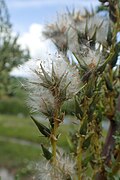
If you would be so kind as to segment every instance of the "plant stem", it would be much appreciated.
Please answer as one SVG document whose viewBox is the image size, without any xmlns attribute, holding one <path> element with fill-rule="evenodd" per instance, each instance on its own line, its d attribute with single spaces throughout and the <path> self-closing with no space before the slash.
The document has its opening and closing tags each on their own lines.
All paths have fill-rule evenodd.
<svg viewBox="0 0 120 180">
<path fill-rule="evenodd" d="M 58 122 L 58 110 L 56 110 L 54 117 L 54 124 L 52 134 L 51 140 L 52 150 L 53 159 L 52 160 L 53 164 L 56 165 L 56 149 L 57 141 L 57 137 L 56 139 L 58 126 L 59 125 Z"/>
<path fill-rule="evenodd" d="M 81 136 L 80 135 L 79 142 L 79 143 L 77 151 L 77 157 L 76 162 L 77 160 L 76 164 L 77 162 L 77 168 L 78 180 L 82 180 L 81 174 L 82 172 L 82 146 L 84 138 Z"/>
<path fill-rule="evenodd" d="M 116 161 L 116 163 L 112 170 L 112 175 L 116 174 L 118 172 L 120 168 L 120 146 L 119 149 L 118 155 Z"/>
<path fill-rule="evenodd" d="M 113 136 L 114 135 L 115 135 L 117 128 L 117 124 L 112 120 L 111 119 L 110 124 L 109 130 L 108 132 L 104 147 L 103 146 L 102 157 L 105 157 L 105 165 L 109 166 L 110 161 L 111 159 L 111 155 L 113 151 L 115 144 L 115 140 Z M 105 171 L 104 166 L 102 170 L 102 171 L 96 175 L 96 180 L 102 180 L 100 179 L 104 180 L 107 180 L 107 177 L 105 175 Z"/>
<path fill-rule="evenodd" d="M 108 165 L 111 158 L 111 152 L 113 151 L 115 143 L 115 139 L 114 139 L 113 135 L 115 135 L 117 128 L 117 124 L 114 120 L 110 120 L 110 125 L 108 133 L 104 147 L 102 153 L 103 156 L 106 157 L 105 161 L 107 165 Z"/>
<path fill-rule="evenodd" d="M 120 129 L 120 125 L 115 121 L 113 120 L 113 116 L 112 118 L 109 118 L 110 122 L 110 126 L 109 128 L 107 137 L 105 143 L 104 148 L 103 146 L 102 156 L 105 157 L 105 165 L 109 166 L 110 161 L 111 159 L 111 155 L 114 149 L 115 145 L 115 140 L 113 136 L 115 135 L 116 131 Z M 104 180 L 107 180 L 107 177 L 105 175 L 105 171 L 104 166 L 102 170 L 102 171 L 96 175 L 96 179 L 94 180 L 102 180 L 100 179 Z M 119 112 L 120 110 L 120 96 L 119 94 L 118 101 L 116 108 Z"/>
</svg>

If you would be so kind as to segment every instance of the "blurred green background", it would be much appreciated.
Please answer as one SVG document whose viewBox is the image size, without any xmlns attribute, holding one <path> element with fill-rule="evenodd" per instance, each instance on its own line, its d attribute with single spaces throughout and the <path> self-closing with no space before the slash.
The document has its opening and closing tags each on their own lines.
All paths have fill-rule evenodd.
<svg viewBox="0 0 120 180">
<path fill-rule="evenodd" d="M 33 170 L 35 165 L 42 157 L 41 147 L 40 144 L 45 143 L 47 144 L 47 142 L 43 137 L 39 135 L 39 132 L 31 119 L 29 115 L 29 110 L 26 105 L 25 102 L 27 98 L 24 92 L 21 88 L 18 79 L 12 79 L 13 82 L 14 80 L 14 87 L 12 91 L 12 95 L 5 95 L 1 97 L 0 102 L 0 169 L 4 168 L 6 169 L 16 177 L 14 178 L 26 180 L 28 179 L 30 180 L 34 174 L 34 170 Z M 73 125 L 69 123 L 68 122 L 73 120 L 72 116 L 68 114 L 66 121 L 67 121 L 64 126 L 62 124 L 60 131 L 62 131 L 61 136 L 59 143 L 59 146 L 67 150 L 68 150 L 68 146 L 67 137 L 69 133 L 69 131 L 73 129 Z M 67 113 L 71 113 L 72 115 L 71 109 L 74 109 L 72 101 L 69 105 L 65 103 L 64 110 Z M 41 115 L 40 117 L 36 117 L 42 120 L 43 122 L 43 118 Z M 45 124 L 47 123 L 47 119 L 44 123 Z M 67 106 L 67 111 L 66 109 Z"/>
</svg>

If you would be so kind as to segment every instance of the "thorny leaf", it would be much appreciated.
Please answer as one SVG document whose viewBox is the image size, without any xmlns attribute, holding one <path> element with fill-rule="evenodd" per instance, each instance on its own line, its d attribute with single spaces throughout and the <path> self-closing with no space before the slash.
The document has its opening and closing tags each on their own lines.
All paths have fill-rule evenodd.
<svg viewBox="0 0 120 180">
<path fill-rule="evenodd" d="M 84 120 L 83 124 L 81 125 L 80 132 L 81 135 L 86 135 L 87 131 L 87 120 Z"/>
<path fill-rule="evenodd" d="M 84 167 L 86 167 L 88 163 L 94 159 L 94 155 L 92 154 L 91 154 L 85 158 L 82 163 Z"/>
<path fill-rule="evenodd" d="M 75 113 L 77 118 L 80 119 L 83 117 L 83 112 L 80 106 L 79 99 L 78 101 L 77 97 L 75 97 Z"/>
<path fill-rule="evenodd" d="M 42 143 L 41 145 L 44 157 L 48 160 L 50 160 L 52 157 L 52 153 L 49 151 L 48 151 L 47 147 L 46 149 Z"/>
<path fill-rule="evenodd" d="M 83 149 L 85 149 L 89 148 L 91 141 L 91 137 L 92 139 L 93 134 L 92 134 L 86 138 L 83 143 Z"/>
<path fill-rule="evenodd" d="M 42 72 L 43 73 L 45 78 L 47 82 L 51 82 L 51 78 L 48 74 L 44 69 L 42 65 L 40 64 Z"/>
<path fill-rule="evenodd" d="M 91 74 L 91 78 L 88 83 L 87 85 L 86 92 L 86 96 L 89 98 L 91 98 L 94 93 L 94 89 L 95 79 L 95 75 L 93 74 Z"/>
<path fill-rule="evenodd" d="M 50 131 L 48 128 L 39 122 L 35 120 L 35 119 L 32 115 L 31 117 L 32 119 L 38 128 L 41 133 L 46 137 L 50 137 L 51 132 Z"/>
<path fill-rule="evenodd" d="M 105 79 L 106 86 L 109 91 L 113 91 L 113 86 L 109 78 L 109 77 L 106 76 L 104 77 Z"/>
</svg>

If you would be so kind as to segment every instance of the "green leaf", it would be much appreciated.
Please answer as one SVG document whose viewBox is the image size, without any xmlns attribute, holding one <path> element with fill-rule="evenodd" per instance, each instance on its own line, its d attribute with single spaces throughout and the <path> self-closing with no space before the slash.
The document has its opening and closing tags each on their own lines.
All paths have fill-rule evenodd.
<svg viewBox="0 0 120 180">
<path fill-rule="evenodd" d="M 88 137 L 87 137 L 83 143 L 83 149 L 87 149 L 90 145 L 92 136 L 94 135 L 92 134 Z"/>
<path fill-rule="evenodd" d="M 42 149 L 44 157 L 48 160 L 50 160 L 52 157 L 52 153 L 49 151 L 47 151 L 49 150 L 45 148 L 43 144 L 41 144 Z"/>
<path fill-rule="evenodd" d="M 84 64 L 81 63 L 81 59 L 78 58 L 75 53 L 72 54 L 74 55 L 77 61 L 79 63 L 80 68 L 82 68 L 80 70 L 82 69 L 84 72 L 88 72 L 89 70 L 88 66 L 83 62 Z M 80 36 L 82 35 L 80 34 Z M 78 34 L 79 35 L 79 34 Z M 81 38 L 81 37 L 80 37 Z"/>
<path fill-rule="evenodd" d="M 83 117 L 83 111 L 81 109 L 79 101 L 76 96 L 75 99 L 75 110 L 76 116 L 79 120 L 80 119 Z"/>
<path fill-rule="evenodd" d="M 90 104 L 87 112 L 88 116 L 88 120 L 90 123 L 93 117 L 93 115 L 95 111 L 97 102 L 98 102 L 98 95 L 96 94 L 94 94 L 94 98 L 93 96 L 92 100 L 91 104 Z"/>
<path fill-rule="evenodd" d="M 81 136 L 82 135 L 86 135 L 87 131 L 87 120 L 85 120 L 81 126 L 80 131 Z"/>
<path fill-rule="evenodd" d="M 96 79 L 94 74 L 91 74 L 91 76 L 90 80 L 89 80 L 87 85 L 86 92 L 85 92 L 87 97 L 90 98 L 93 96 L 94 92 L 95 81 Z"/>
<path fill-rule="evenodd" d="M 84 75 L 83 75 L 81 79 L 83 82 L 87 82 L 89 80 L 92 73 L 92 70 L 87 70 L 89 71 L 86 71 Z"/>
<path fill-rule="evenodd" d="M 43 64 L 40 64 L 42 72 L 44 76 L 46 83 L 48 83 L 52 84 L 52 82 L 51 78 L 48 74 L 44 69 L 42 65 Z M 44 81 L 43 80 L 43 82 L 44 82 Z"/>
<path fill-rule="evenodd" d="M 67 100 L 67 98 L 70 99 L 68 98 L 70 97 L 66 97 L 67 91 L 67 89 L 70 84 L 70 81 L 68 84 L 67 83 L 65 87 L 60 89 L 60 100 L 63 101 Z"/>
<path fill-rule="evenodd" d="M 107 89 L 111 91 L 113 91 L 113 87 L 111 82 L 110 81 L 108 77 L 105 77 L 105 81 Z"/>
<path fill-rule="evenodd" d="M 55 72 L 53 62 L 52 63 L 52 79 L 54 82 L 55 83 L 59 81 L 59 80 Z"/>
<path fill-rule="evenodd" d="M 89 155 L 84 159 L 82 163 L 84 167 L 86 167 L 88 163 L 94 159 L 94 155 L 92 154 Z"/>
<path fill-rule="evenodd" d="M 74 146 L 70 138 L 67 136 L 67 141 L 71 151 L 72 150 L 74 149 Z"/>
<path fill-rule="evenodd" d="M 35 118 L 31 116 L 32 119 L 38 128 L 41 133 L 46 137 L 50 137 L 51 131 L 45 126 L 39 122 L 34 119 Z"/>
<path fill-rule="evenodd" d="M 113 36 L 111 26 L 109 25 L 107 36 L 107 41 L 109 46 L 111 46 L 112 42 L 112 38 Z"/>
</svg>

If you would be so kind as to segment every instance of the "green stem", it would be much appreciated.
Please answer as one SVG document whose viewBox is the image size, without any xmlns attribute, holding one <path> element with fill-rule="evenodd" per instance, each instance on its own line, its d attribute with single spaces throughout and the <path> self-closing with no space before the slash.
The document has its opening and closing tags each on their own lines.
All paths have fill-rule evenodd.
<svg viewBox="0 0 120 180">
<path fill-rule="evenodd" d="M 104 164 L 108 166 L 109 166 L 111 158 L 111 156 L 114 150 L 115 144 L 115 140 L 113 136 L 116 134 L 117 130 L 119 131 L 120 129 L 120 125 L 115 121 L 111 118 L 111 120 L 109 117 L 110 122 L 110 126 L 109 128 L 107 137 L 105 143 L 104 148 L 103 146 L 102 156 L 105 157 L 105 161 Z M 105 171 L 104 166 L 102 170 L 102 171 L 97 174 L 95 180 L 106 180 L 107 178 L 105 174 Z M 119 94 L 118 100 L 117 107 L 116 105 L 116 110 L 120 112 L 120 96 Z M 116 166 L 113 169 L 113 173 L 118 171 L 119 163 L 117 164 L 116 162 Z M 120 155 L 118 155 L 117 160 L 118 163 L 120 159 Z"/>
<path fill-rule="evenodd" d="M 83 134 L 80 133 L 81 128 L 85 121 L 86 121 L 87 115 L 86 117 L 87 113 L 88 105 L 88 100 L 86 96 L 84 98 L 83 105 L 82 103 L 84 111 L 83 118 L 81 119 L 80 126 L 78 132 L 79 132 L 78 137 L 77 153 L 76 158 L 77 173 L 78 180 L 82 180 L 82 170 L 83 172 L 82 166 L 82 162 L 83 148 L 82 148 L 85 137 L 84 133 L 86 132 L 83 133 L 82 131 Z"/>
<path fill-rule="evenodd" d="M 118 155 L 116 161 L 116 163 L 112 170 L 112 175 L 114 175 L 119 171 L 120 167 L 120 151 L 119 149 Z"/>
<path fill-rule="evenodd" d="M 52 150 L 53 159 L 52 160 L 53 164 L 56 165 L 56 153 L 57 139 L 57 131 L 59 123 L 58 122 L 58 110 L 56 110 L 54 117 L 54 126 L 52 132 L 51 140 Z"/>
<path fill-rule="evenodd" d="M 79 143 L 77 151 L 77 160 L 76 158 L 77 164 L 77 168 L 78 180 L 82 180 L 82 146 L 84 139 L 82 136 L 80 136 L 79 141 Z"/>
<path fill-rule="evenodd" d="M 105 157 L 105 161 L 104 164 L 108 166 L 109 166 L 111 158 L 111 153 L 112 155 L 115 144 L 115 140 L 113 136 L 114 135 L 115 135 L 117 128 L 117 127 L 116 123 L 112 120 L 110 121 L 110 125 L 106 140 L 105 144 L 103 148 L 102 155 L 102 157 Z M 102 172 L 99 172 L 96 176 L 95 180 L 107 180 L 107 178 L 105 174 L 105 171 L 104 166 L 101 171 Z"/>
</svg>

